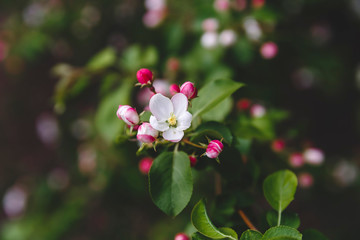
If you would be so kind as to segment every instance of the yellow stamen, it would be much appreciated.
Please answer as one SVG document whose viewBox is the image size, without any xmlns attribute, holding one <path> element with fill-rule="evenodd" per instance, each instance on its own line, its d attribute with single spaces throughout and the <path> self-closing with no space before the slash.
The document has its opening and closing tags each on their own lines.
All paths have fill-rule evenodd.
<svg viewBox="0 0 360 240">
<path fill-rule="evenodd" d="M 170 126 L 175 126 L 177 122 L 175 115 L 172 113 L 170 117 L 168 118 L 168 122 Z"/>
</svg>

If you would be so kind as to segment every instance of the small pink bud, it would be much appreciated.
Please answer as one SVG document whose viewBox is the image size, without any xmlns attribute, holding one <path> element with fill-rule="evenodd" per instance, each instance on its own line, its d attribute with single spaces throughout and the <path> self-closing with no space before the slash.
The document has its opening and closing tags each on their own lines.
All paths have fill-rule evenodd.
<svg viewBox="0 0 360 240">
<path fill-rule="evenodd" d="M 324 154 L 322 150 L 315 148 L 309 148 L 304 151 L 303 155 L 305 162 L 306 162 L 313 165 L 320 165 L 323 163 L 324 159 Z"/>
<path fill-rule="evenodd" d="M 314 178 L 313 177 L 310 173 L 304 172 L 305 173 L 300 173 L 298 176 L 299 187 L 300 186 L 302 188 L 308 188 L 312 186 L 314 182 Z"/>
<path fill-rule="evenodd" d="M 250 107 L 251 103 L 252 102 L 248 99 L 245 98 L 238 100 L 236 104 L 237 109 L 240 110 L 246 110 Z"/>
<path fill-rule="evenodd" d="M 122 120 L 127 124 L 133 126 L 131 125 L 135 125 L 139 123 L 139 116 L 135 109 L 128 105 L 119 105 L 119 107 L 117 113 L 118 118 Z"/>
<path fill-rule="evenodd" d="M 151 123 L 144 122 L 138 129 L 137 138 L 140 142 L 145 143 L 151 143 L 155 141 L 157 136 L 158 136 L 158 131 L 153 128 L 150 124 Z"/>
<path fill-rule="evenodd" d="M 197 97 L 197 90 L 195 86 L 194 87 L 194 83 L 188 81 L 183 84 L 182 85 L 180 88 L 180 93 L 184 94 L 189 100 Z"/>
<path fill-rule="evenodd" d="M 265 42 L 261 47 L 260 52 L 263 57 L 263 58 L 267 59 L 271 59 L 275 57 L 277 55 L 278 51 L 278 45 L 273 42 Z"/>
<path fill-rule="evenodd" d="M 221 141 L 217 140 L 212 140 L 208 145 L 206 151 L 206 156 L 210 158 L 217 158 L 220 153 L 221 153 L 223 149 L 223 145 Z"/>
<path fill-rule="evenodd" d="M 179 233 L 175 236 L 174 240 L 190 240 L 190 238 L 184 233 Z"/>
<path fill-rule="evenodd" d="M 250 112 L 252 116 L 252 117 L 259 118 L 263 117 L 266 113 L 266 111 L 265 107 L 259 104 L 255 104 L 251 107 Z"/>
<path fill-rule="evenodd" d="M 297 168 L 303 166 L 305 162 L 303 157 L 301 153 L 292 153 L 289 158 L 289 163 L 292 167 Z"/>
<path fill-rule="evenodd" d="M 230 4 L 228 0 L 215 0 L 214 5 L 215 10 L 220 11 L 218 12 L 223 12 L 228 10 L 230 6 Z"/>
<path fill-rule="evenodd" d="M 264 6 L 265 4 L 265 0 L 252 0 L 252 6 L 255 8 L 260 8 Z"/>
<path fill-rule="evenodd" d="M 138 70 L 137 75 L 138 82 L 142 84 L 151 84 L 153 80 L 153 73 L 148 69 L 143 68 L 143 69 Z"/>
<path fill-rule="evenodd" d="M 175 95 L 175 94 L 180 92 L 180 89 L 178 85 L 174 84 L 172 84 L 169 89 L 171 94 L 171 95 Z"/>
<path fill-rule="evenodd" d="M 285 146 L 285 141 L 282 139 L 277 139 L 273 141 L 272 144 L 272 148 L 274 152 L 280 152 L 284 150 Z"/>
<path fill-rule="evenodd" d="M 197 158 L 193 155 L 189 155 L 189 158 L 191 167 L 194 167 L 195 166 L 197 162 Z"/>
<path fill-rule="evenodd" d="M 142 174 L 147 175 L 150 169 L 153 162 L 153 159 L 149 157 L 146 157 L 141 159 L 138 166 L 139 166 L 139 169 Z"/>
<path fill-rule="evenodd" d="M 207 18 L 209 19 L 205 19 L 202 23 L 202 27 L 205 32 L 212 32 L 217 30 L 219 25 L 219 23 L 217 19 L 213 18 Z"/>
</svg>

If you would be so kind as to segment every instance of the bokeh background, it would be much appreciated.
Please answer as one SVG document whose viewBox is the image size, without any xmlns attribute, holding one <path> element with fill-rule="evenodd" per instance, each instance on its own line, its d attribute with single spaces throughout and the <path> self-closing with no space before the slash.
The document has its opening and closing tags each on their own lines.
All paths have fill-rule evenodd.
<svg viewBox="0 0 360 240">
<path fill-rule="evenodd" d="M 227 77 L 247 84 L 234 95 L 234 101 L 229 100 L 223 109 L 232 115 L 247 115 L 239 131 L 257 140 L 258 158 L 270 165 L 282 158 L 281 166 L 293 169 L 298 175 L 307 173 L 290 208 L 301 217 L 301 229 L 316 228 L 332 239 L 357 239 L 358 216 L 360 212 L 360 181 L 358 174 L 360 159 L 359 125 L 360 57 L 360 0 L 275 0 L 269 1 L 231 0 L 104 0 L 100 1 L 70 0 L 0 0 L 0 191 L 2 206 L 0 213 L 1 239 L 8 240 L 37 239 L 41 240 L 62 239 L 76 240 L 95 239 L 152 239 L 156 240 L 171 239 L 178 232 L 191 230 L 189 207 L 175 219 L 166 216 L 152 203 L 147 190 L 147 178 L 137 169 L 141 157 L 136 156 L 137 144 L 133 142 L 124 143 L 118 133 L 121 126 L 115 114 L 117 105 L 128 99 L 143 108 L 142 93 L 134 92 L 125 79 L 135 82 L 136 71 L 142 67 L 150 67 L 163 82 L 159 81 L 157 86 L 167 91 L 169 83 L 181 83 L 190 79 L 199 85 L 216 78 Z M 289 159 L 295 153 L 301 154 L 310 148 L 317 151 L 314 156 L 323 159 L 321 166 L 295 166 Z M 197 194 L 192 201 L 212 192 L 212 183 L 206 171 L 197 177 Z M 265 124 L 256 125 L 256 133 L 249 131 L 248 120 L 252 117 L 262 117 L 268 113 Z M 261 223 L 264 217 L 253 208 L 255 222 Z M 256 196 L 259 206 L 266 206 L 262 196 Z"/>
</svg>

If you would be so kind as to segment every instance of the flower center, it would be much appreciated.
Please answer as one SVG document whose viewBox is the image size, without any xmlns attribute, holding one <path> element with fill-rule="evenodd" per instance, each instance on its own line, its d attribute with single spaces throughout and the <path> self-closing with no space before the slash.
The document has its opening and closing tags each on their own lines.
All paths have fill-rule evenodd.
<svg viewBox="0 0 360 240">
<path fill-rule="evenodd" d="M 177 122 L 176 117 L 172 112 L 171 115 L 168 119 L 169 120 L 167 120 L 170 126 L 175 126 Z"/>
</svg>

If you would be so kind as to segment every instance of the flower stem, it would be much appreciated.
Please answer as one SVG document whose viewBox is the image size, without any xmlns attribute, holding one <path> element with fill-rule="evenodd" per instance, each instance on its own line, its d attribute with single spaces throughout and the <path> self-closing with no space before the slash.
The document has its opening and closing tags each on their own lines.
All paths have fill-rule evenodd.
<svg viewBox="0 0 360 240">
<path fill-rule="evenodd" d="M 255 230 L 258 231 L 257 229 L 252 223 L 246 215 L 242 210 L 239 210 L 238 212 L 241 217 L 245 223 L 251 230 Z"/>
<path fill-rule="evenodd" d="M 196 144 L 186 139 L 183 139 L 182 141 L 187 144 L 198 148 L 204 149 L 208 148 L 207 147 Z"/>
</svg>

